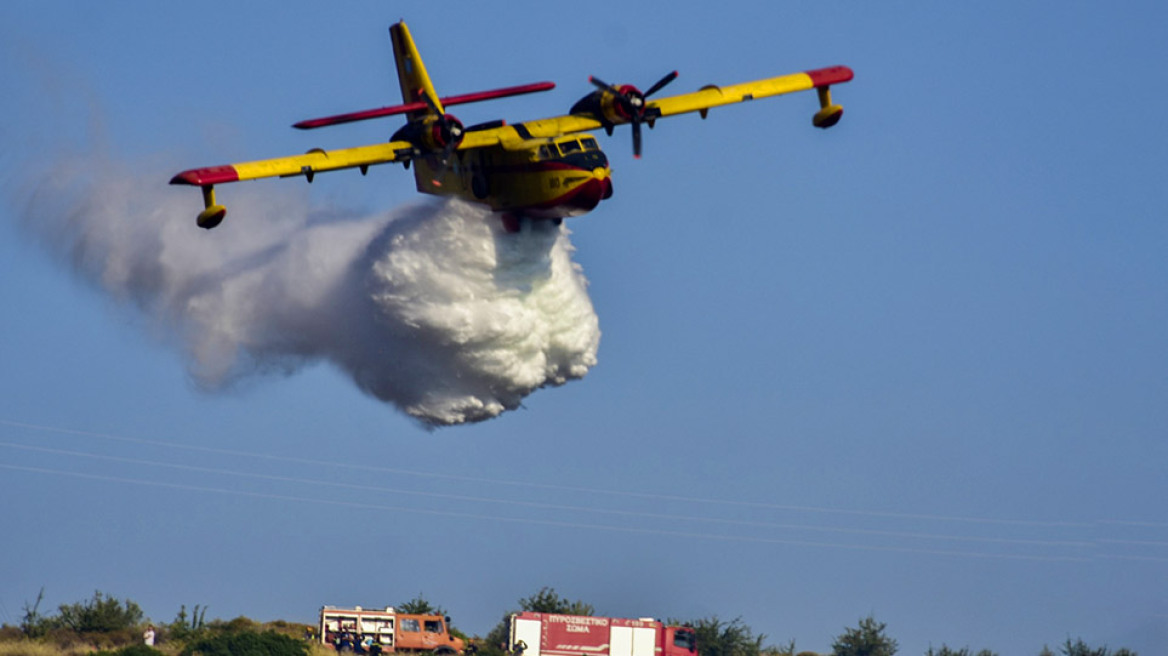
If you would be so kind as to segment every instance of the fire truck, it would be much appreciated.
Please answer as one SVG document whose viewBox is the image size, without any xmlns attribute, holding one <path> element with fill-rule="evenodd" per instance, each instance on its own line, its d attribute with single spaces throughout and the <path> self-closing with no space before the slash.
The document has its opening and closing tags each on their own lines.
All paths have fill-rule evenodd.
<svg viewBox="0 0 1168 656">
<path fill-rule="evenodd" d="M 448 630 L 449 618 L 438 615 L 422 615 L 398 613 L 392 606 L 381 609 L 365 609 L 360 606 L 349 608 L 325 606 L 320 610 L 319 625 L 319 636 L 322 644 L 336 648 L 346 645 L 357 649 L 357 645 L 371 646 L 377 644 L 379 652 L 431 652 L 453 656 L 462 653 L 465 645 L 463 640 L 450 634 Z"/>
<path fill-rule="evenodd" d="M 670 626 L 653 619 L 630 619 L 524 612 L 511 616 L 510 637 L 510 651 L 517 656 L 698 656 L 694 628 Z"/>
</svg>

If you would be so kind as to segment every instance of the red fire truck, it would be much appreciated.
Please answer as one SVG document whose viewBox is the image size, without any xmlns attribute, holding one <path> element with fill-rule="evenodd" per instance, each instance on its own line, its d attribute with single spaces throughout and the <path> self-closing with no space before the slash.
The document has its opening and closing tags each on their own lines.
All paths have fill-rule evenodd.
<svg viewBox="0 0 1168 656">
<path fill-rule="evenodd" d="M 666 626 L 662 622 L 651 619 L 626 619 L 525 612 L 511 616 L 510 649 L 517 656 L 698 656 L 694 630 L 689 627 Z"/>
</svg>

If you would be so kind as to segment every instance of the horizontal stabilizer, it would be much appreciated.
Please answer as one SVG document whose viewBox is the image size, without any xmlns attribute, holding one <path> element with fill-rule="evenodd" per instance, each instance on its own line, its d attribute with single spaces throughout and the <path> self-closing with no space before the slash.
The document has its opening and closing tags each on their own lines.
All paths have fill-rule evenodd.
<svg viewBox="0 0 1168 656">
<path fill-rule="evenodd" d="M 419 111 L 428 109 L 427 102 L 410 103 L 354 112 L 338 115 L 307 120 L 295 123 L 293 127 L 300 129 L 310 129 Z M 550 90 L 556 86 L 552 81 L 529 84 L 441 98 L 439 102 L 444 107 L 463 104 Z"/>
</svg>

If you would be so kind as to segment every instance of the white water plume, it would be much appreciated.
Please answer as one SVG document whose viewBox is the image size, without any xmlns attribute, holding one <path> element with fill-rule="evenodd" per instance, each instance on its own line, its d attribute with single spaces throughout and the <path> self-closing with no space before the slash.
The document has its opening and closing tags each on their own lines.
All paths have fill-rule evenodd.
<svg viewBox="0 0 1168 656">
<path fill-rule="evenodd" d="M 213 391 L 257 373 L 294 371 L 308 363 L 325 360 L 347 373 L 362 390 L 395 406 L 424 424 L 437 426 L 484 420 L 518 407 L 524 397 L 539 388 L 582 377 L 595 364 L 600 332 L 580 267 L 573 262 L 568 229 L 547 224 L 525 225 L 521 234 L 507 234 L 485 209 L 454 200 L 426 202 L 367 217 L 308 207 L 300 192 L 264 185 L 264 195 L 245 184 L 219 190 L 230 210 L 225 224 L 208 233 L 193 224 L 202 201 L 196 189 L 167 187 L 163 176 L 140 177 L 116 173 L 108 163 L 59 164 L 33 186 L 22 213 L 27 224 L 82 275 L 115 298 L 137 306 L 189 355 L 189 370 L 200 385 Z"/>
</svg>

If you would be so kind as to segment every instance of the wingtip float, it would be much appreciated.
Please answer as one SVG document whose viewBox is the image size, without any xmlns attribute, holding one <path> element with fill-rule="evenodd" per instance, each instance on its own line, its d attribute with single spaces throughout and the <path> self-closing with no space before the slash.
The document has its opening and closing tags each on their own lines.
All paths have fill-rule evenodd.
<svg viewBox="0 0 1168 656">
<path fill-rule="evenodd" d="M 631 125 L 634 157 L 642 157 L 642 123 L 652 128 L 658 119 L 695 112 L 705 119 L 713 107 L 815 89 L 820 108 L 812 118 L 813 126 L 826 129 L 838 123 L 844 109 L 832 101 L 831 86 L 853 80 L 853 71 L 845 66 L 835 66 L 727 86 L 709 85 L 695 92 L 663 97 L 652 97 L 678 77 L 677 71 L 670 72 L 643 92 L 633 85 L 611 85 L 591 76 L 588 81 L 597 88 L 574 104 L 567 115 L 512 124 L 497 121 L 466 127 L 445 109 L 450 106 L 546 91 L 556 86 L 549 81 L 446 97 L 438 97 L 407 27 L 403 21 L 390 27 L 403 104 L 306 120 L 293 125 L 302 130 L 404 114 L 408 120 L 387 142 L 336 150 L 313 149 L 302 155 L 186 170 L 172 177 L 170 184 L 201 187 L 205 210 L 198 215 L 197 225 L 209 229 L 218 226 L 227 214 L 224 206 L 216 203 L 214 185 L 253 179 L 303 176 L 311 183 L 316 173 L 357 167 L 364 175 L 370 166 L 388 163 L 414 164 L 416 187 L 420 193 L 456 196 L 470 202 L 482 204 L 499 213 L 508 232 L 518 230 L 519 218 L 557 221 L 587 213 L 613 194 L 608 158 L 588 131 L 602 128 L 610 136 L 617 125 Z"/>
</svg>

